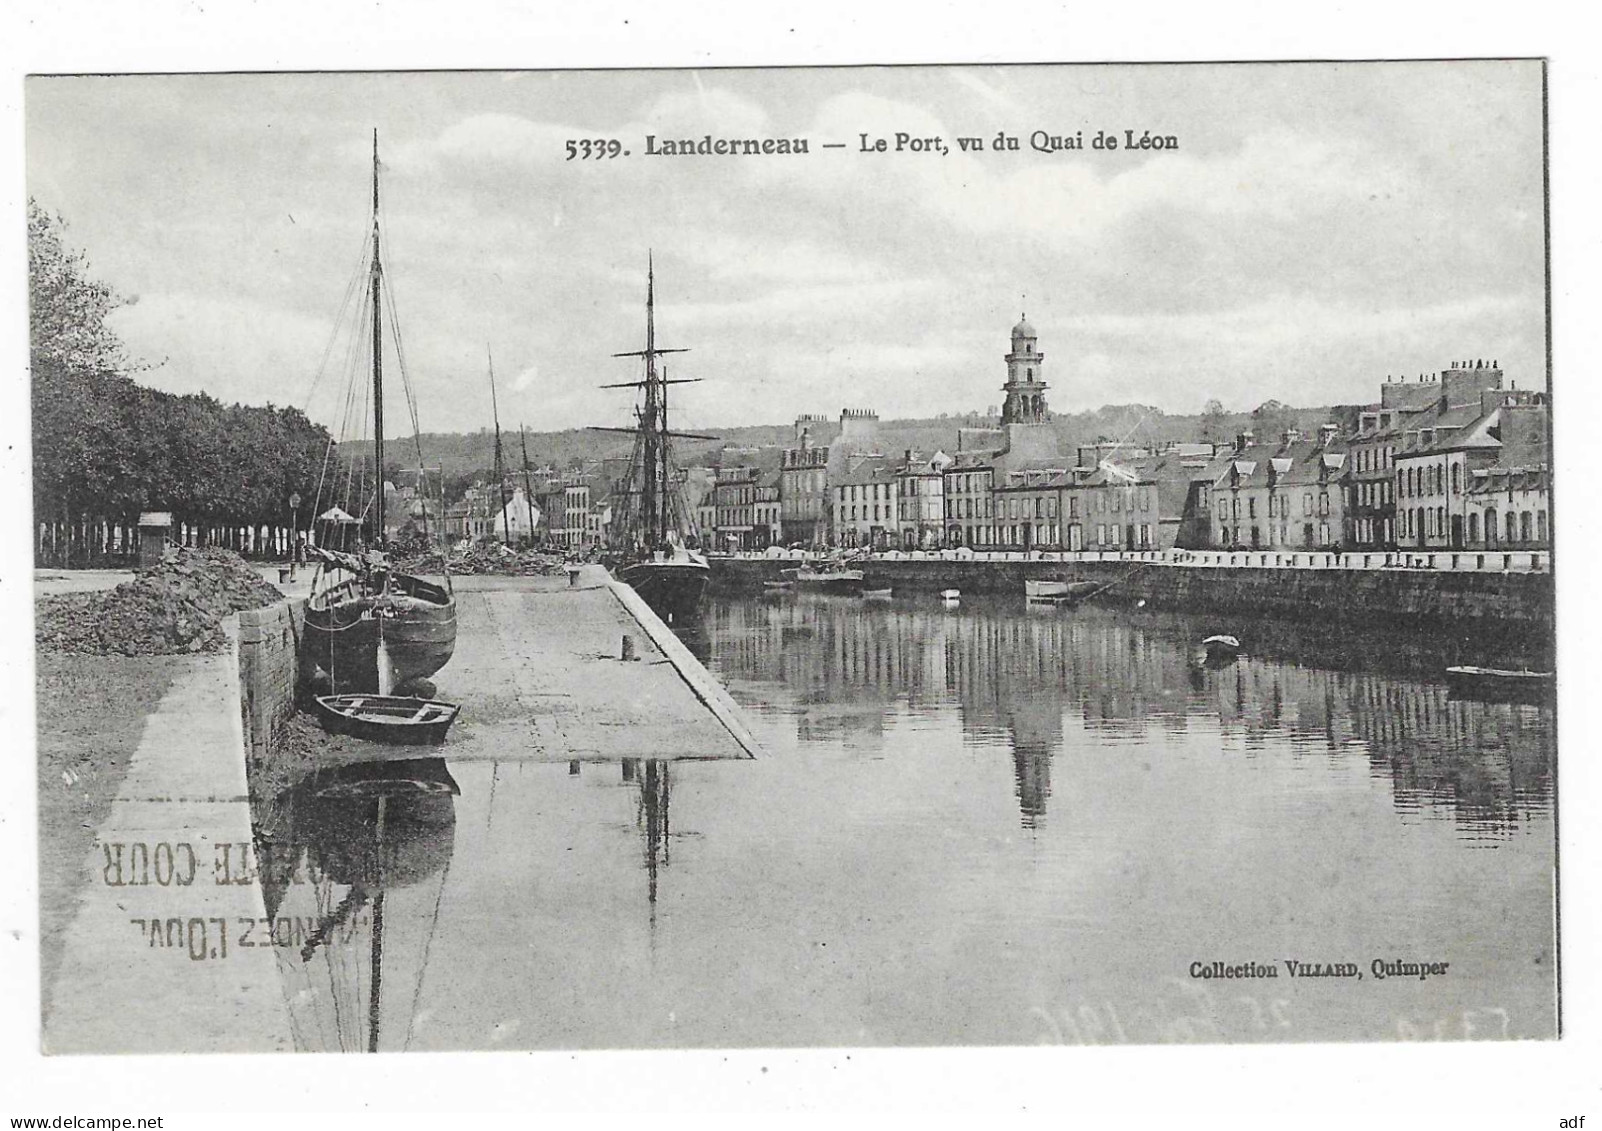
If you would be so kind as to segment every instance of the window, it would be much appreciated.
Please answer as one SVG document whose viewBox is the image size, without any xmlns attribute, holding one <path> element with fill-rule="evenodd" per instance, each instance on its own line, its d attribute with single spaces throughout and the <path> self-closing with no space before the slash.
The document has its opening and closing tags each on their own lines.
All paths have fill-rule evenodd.
<svg viewBox="0 0 1602 1131">
<path fill-rule="evenodd" d="M 1547 522 L 1547 512 L 1543 510 L 1536 511 L 1537 525 L 1537 537 L 1538 541 L 1544 544 L 1548 539 Z"/>
<path fill-rule="evenodd" d="M 1451 469 L 1451 490 L 1454 495 L 1461 494 L 1461 478 L 1462 466 L 1458 464 L 1454 464 Z"/>
<path fill-rule="evenodd" d="M 1516 517 L 1515 512 L 1509 511 L 1506 516 L 1506 541 L 1510 543 L 1516 541 L 1517 530 Z"/>
<path fill-rule="evenodd" d="M 1253 518 L 1257 518 L 1256 497 L 1248 497 L 1248 517 Z"/>
<path fill-rule="evenodd" d="M 1306 516 L 1313 514 L 1313 497 L 1312 492 L 1308 491 L 1303 494 L 1303 515 Z"/>
</svg>

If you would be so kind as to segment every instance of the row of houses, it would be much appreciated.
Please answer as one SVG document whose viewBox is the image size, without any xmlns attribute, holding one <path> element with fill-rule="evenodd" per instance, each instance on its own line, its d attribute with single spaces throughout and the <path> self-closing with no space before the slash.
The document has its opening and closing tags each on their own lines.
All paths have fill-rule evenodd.
<svg viewBox="0 0 1602 1131">
<path fill-rule="evenodd" d="M 837 418 L 798 416 L 788 446 L 721 449 L 683 480 L 693 542 L 712 550 L 757 550 L 773 545 L 846 548 L 1064 550 L 1233 549 L 1342 550 L 1545 548 L 1551 541 L 1548 407 L 1544 395 L 1508 386 L 1497 362 L 1456 362 L 1430 377 L 1382 382 L 1376 403 L 1349 407 L 1308 435 L 1293 427 L 1270 437 L 1243 431 L 1227 443 L 1172 442 L 1150 449 L 1105 440 L 1061 452 L 1047 406 L 1044 359 L 1027 318 L 1012 328 L 1002 410 L 992 426 L 957 428 L 950 452 L 889 448 L 874 411 L 845 408 Z M 610 485 L 622 470 L 598 463 L 584 474 L 547 478 L 529 501 L 518 487 L 503 510 L 494 491 L 479 485 L 446 512 L 446 529 L 453 537 L 525 537 L 577 551 L 605 543 L 611 518 Z"/>
<path fill-rule="evenodd" d="M 746 549 L 776 543 L 839 547 L 1091 550 L 1208 549 L 1344 550 L 1546 548 L 1551 542 L 1548 407 L 1544 395 L 1507 386 L 1500 366 L 1483 361 L 1455 364 L 1428 378 L 1382 383 L 1378 403 L 1352 408 L 1308 435 L 1291 428 L 1269 438 L 1242 432 L 1227 444 L 1172 442 L 1154 450 L 1103 442 L 1059 453 L 1052 429 L 1041 419 L 1004 419 L 997 429 L 959 429 L 954 453 L 878 452 L 872 412 L 842 412 L 838 436 L 826 447 L 809 442 L 821 417 L 798 418 L 796 444 L 782 451 L 754 453 L 745 471 L 721 470 L 701 512 L 704 541 L 715 548 Z M 734 503 L 750 498 L 754 486 L 769 500 L 766 523 Z M 1037 389 L 1030 405 L 1044 405 Z"/>
</svg>

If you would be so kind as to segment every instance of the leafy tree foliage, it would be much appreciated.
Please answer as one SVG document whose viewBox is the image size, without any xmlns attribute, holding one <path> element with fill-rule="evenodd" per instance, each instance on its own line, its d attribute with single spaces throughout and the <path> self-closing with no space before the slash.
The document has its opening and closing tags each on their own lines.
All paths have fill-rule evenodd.
<svg viewBox="0 0 1602 1131">
<path fill-rule="evenodd" d="M 105 318 L 122 301 L 109 286 L 86 276 L 87 257 L 65 245 L 62 222 L 29 201 L 30 353 L 32 376 L 33 470 L 36 521 L 51 527 L 49 541 L 57 562 L 77 564 L 91 556 L 111 527 L 131 528 L 142 510 L 172 511 L 176 521 L 209 533 L 287 524 L 289 495 L 297 491 L 305 500 L 298 517 L 306 527 L 330 439 L 326 430 L 292 407 L 225 405 L 204 394 L 177 396 L 141 386 L 124 374 L 131 365 Z"/>
</svg>

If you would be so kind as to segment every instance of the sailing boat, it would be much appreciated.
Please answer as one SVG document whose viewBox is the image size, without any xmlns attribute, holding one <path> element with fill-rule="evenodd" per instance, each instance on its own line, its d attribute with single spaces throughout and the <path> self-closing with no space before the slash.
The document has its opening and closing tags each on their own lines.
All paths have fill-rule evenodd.
<svg viewBox="0 0 1602 1131">
<path fill-rule="evenodd" d="M 324 671 L 334 693 L 373 692 L 385 695 L 418 687 L 451 659 L 456 637 L 456 607 L 448 575 L 444 587 L 392 569 L 384 555 L 375 550 L 359 555 L 313 547 L 311 552 L 322 561 L 318 577 L 325 580 L 338 570 L 351 576 L 318 590 L 315 578 L 305 617 L 304 645 L 310 659 Z M 374 496 L 372 502 L 371 546 L 382 547 L 385 537 L 383 360 L 382 337 L 384 280 L 380 252 L 378 140 L 375 128 L 373 142 L 371 258 L 368 267 L 371 315 L 371 371 L 374 437 Z"/>
<path fill-rule="evenodd" d="M 668 422 L 668 386 L 699 380 L 668 378 L 665 366 L 658 372 L 658 357 L 688 350 L 659 348 L 656 344 L 654 322 L 654 261 L 648 258 L 645 349 L 614 354 L 614 357 L 643 357 L 645 365 L 643 380 L 601 386 L 605 388 L 642 388 L 644 403 L 636 408 L 636 428 L 598 428 L 594 430 L 631 433 L 636 437 L 627 475 L 618 487 L 612 527 L 613 571 L 619 579 L 634 588 L 653 610 L 671 625 L 695 617 L 711 573 L 705 556 L 685 546 L 681 532 L 690 525 L 670 452 L 670 439 L 713 439 L 717 437 L 669 431 Z"/>
</svg>

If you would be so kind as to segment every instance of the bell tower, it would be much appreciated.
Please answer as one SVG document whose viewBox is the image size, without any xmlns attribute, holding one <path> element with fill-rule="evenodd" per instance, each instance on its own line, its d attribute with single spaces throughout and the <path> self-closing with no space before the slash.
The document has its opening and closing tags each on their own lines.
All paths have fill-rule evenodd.
<svg viewBox="0 0 1602 1131">
<path fill-rule="evenodd" d="M 1038 424 L 1050 419 L 1045 394 L 1047 386 L 1043 379 L 1043 354 L 1037 349 L 1037 333 L 1024 316 L 1011 330 L 1011 350 L 1005 357 L 1008 369 L 1006 382 L 1003 388 L 1005 396 L 1001 419 L 1003 424 Z"/>
</svg>

